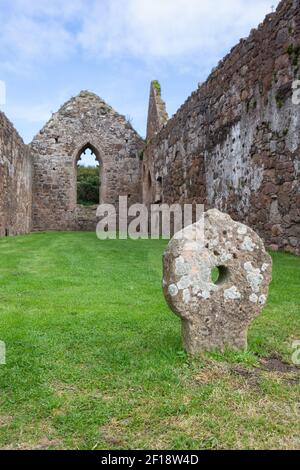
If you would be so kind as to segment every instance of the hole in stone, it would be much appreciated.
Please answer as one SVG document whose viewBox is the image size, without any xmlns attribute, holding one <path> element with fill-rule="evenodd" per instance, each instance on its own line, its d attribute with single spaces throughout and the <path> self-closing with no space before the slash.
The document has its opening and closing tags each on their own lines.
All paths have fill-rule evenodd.
<svg viewBox="0 0 300 470">
<path fill-rule="evenodd" d="M 9 230 L 7 227 L 5 230 L 5 237 L 8 237 L 9 235 Z"/>
<path fill-rule="evenodd" d="M 217 285 L 220 285 L 224 283 L 228 279 L 229 275 L 229 273 L 228 268 L 227 268 L 224 266 L 219 266 L 212 269 L 211 278 L 213 283 Z"/>
</svg>

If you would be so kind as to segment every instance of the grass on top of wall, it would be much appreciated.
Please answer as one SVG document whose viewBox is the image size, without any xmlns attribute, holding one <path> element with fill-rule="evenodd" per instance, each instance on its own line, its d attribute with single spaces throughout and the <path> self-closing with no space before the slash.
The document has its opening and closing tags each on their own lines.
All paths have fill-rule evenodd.
<svg viewBox="0 0 300 470">
<path fill-rule="evenodd" d="M 210 354 L 191 359 L 182 351 L 180 321 L 167 307 L 161 291 L 162 256 L 166 241 L 98 241 L 94 233 L 37 233 L 32 235 L 0 239 L 0 339 L 7 344 L 7 365 L 0 365 L 0 449 L 205 449 L 268 448 L 295 449 L 300 447 L 299 369 L 283 363 L 292 363 L 292 343 L 300 338 L 300 259 L 288 254 L 274 254 L 273 280 L 268 303 L 263 313 L 254 323 L 249 332 L 249 351 L 245 353 Z"/>
</svg>

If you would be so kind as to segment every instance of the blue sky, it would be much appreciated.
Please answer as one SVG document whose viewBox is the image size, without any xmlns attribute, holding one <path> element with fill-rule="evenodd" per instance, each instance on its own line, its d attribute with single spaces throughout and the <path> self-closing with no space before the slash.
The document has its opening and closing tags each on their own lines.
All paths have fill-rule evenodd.
<svg viewBox="0 0 300 470">
<path fill-rule="evenodd" d="M 95 92 L 122 114 L 131 118 L 134 126 L 141 135 L 145 135 L 150 80 L 156 79 L 160 80 L 169 115 L 173 114 L 197 86 L 199 82 L 205 80 L 214 66 L 241 38 L 247 36 L 252 28 L 257 26 L 279 1 L 271 0 L 193 0 L 0 0 L 0 80 L 5 81 L 7 90 L 6 104 L 1 106 L 27 144 L 61 104 L 84 89 Z"/>
</svg>

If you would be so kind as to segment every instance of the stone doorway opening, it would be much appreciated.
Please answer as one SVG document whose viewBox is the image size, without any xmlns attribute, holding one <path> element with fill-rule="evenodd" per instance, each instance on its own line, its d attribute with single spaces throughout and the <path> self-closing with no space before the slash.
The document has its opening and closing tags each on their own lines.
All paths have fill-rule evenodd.
<svg viewBox="0 0 300 470">
<path fill-rule="evenodd" d="M 77 205 L 88 206 L 98 205 L 100 202 L 101 185 L 102 175 L 102 162 L 99 153 L 95 147 L 88 143 L 82 147 L 78 153 L 76 161 L 76 183 Z"/>
</svg>

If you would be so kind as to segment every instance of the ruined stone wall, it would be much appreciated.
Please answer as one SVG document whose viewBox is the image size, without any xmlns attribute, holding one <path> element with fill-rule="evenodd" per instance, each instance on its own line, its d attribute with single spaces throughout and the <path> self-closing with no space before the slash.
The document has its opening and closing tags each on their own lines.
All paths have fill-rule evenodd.
<svg viewBox="0 0 300 470">
<path fill-rule="evenodd" d="M 234 219 L 247 223 L 258 232 L 272 249 L 283 249 L 300 254 L 300 203 L 299 184 L 300 162 L 300 104 L 293 104 L 293 86 L 300 77 L 300 0 L 284 0 L 279 5 L 276 13 L 268 15 L 263 23 L 229 53 L 212 73 L 206 82 L 198 88 L 172 118 L 161 129 L 158 133 L 150 138 L 144 155 L 143 174 L 144 201 L 155 202 L 158 182 L 161 187 L 161 200 L 167 203 L 179 202 L 184 203 L 193 202 L 204 203 L 207 209 L 215 207 L 230 214 Z"/>
<path fill-rule="evenodd" d="M 77 206 L 77 161 L 83 149 L 90 147 L 94 152 L 101 166 L 101 184 L 100 203 L 118 204 L 119 196 L 128 196 L 130 203 L 140 202 L 142 197 L 141 178 L 141 157 L 144 146 L 144 142 L 133 129 L 124 117 L 116 112 L 95 94 L 88 92 L 81 92 L 78 96 L 65 103 L 34 139 L 31 145 L 33 155 L 34 171 L 33 200 L 33 226 L 35 230 L 72 230 L 91 229 L 96 227 L 96 208 Z M 92 211 L 94 211 L 94 223 L 93 218 Z"/>
<path fill-rule="evenodd" d="M 32 192 L 32 163 L 29 150 L 4 114 L 0 112 L 0 236 L 24 234 L 30 232 L 31 228 Z"/>
</svg>

